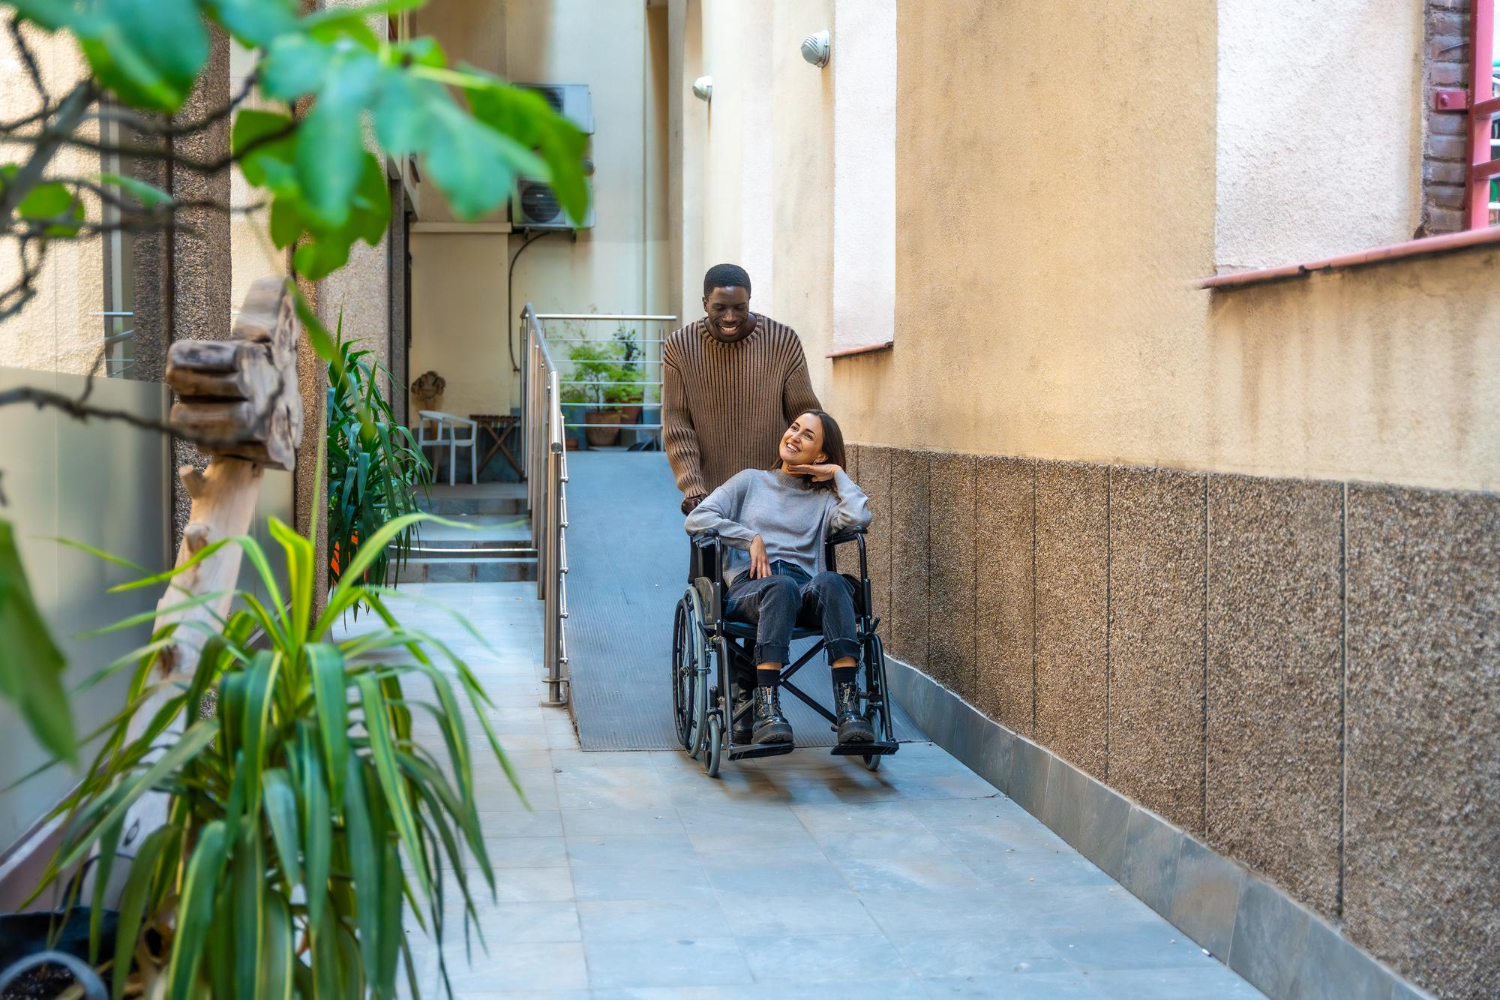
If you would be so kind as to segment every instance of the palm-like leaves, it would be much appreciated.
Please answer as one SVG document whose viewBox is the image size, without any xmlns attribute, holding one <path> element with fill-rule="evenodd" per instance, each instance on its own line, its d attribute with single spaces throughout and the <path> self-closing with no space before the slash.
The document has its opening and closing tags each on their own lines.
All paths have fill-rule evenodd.
<svg viewBox="0 0 1500 1000">
<path fill-rule="evenodd" d="M 343 338 L 341 309 L 335 344 L 336 358 L 328 364 L 331 390 L 328 417 L 329 466 L 328 533 L 331 558 L 331 580 L 336 583 L 345 574 L 350 555 L 385 522 L 417 511 L 417 492 L 430 482 L 431 469 L 409 429 L 397 423 L 389 403 L 379 391 L 372 354 Z M 382 550 L 361 575 L 365 582 L 386 583 L 390 556 Z M 398 566 L 407 559 L 417 534 L 413 524 L 394 538 Z"/>
<path fill-rule="evenodd" d="M 115 997 L 122 996 L 133 955 L 146 979 L 161 979 L 170 1000 L 203 995 L 247 997 L 392 997 L 401 958 L 411 977 L 412 960 L 401 924 L 408 899 L 440 948 L 445 928 L 442 871 L 449 867 L 472 915 L 470 868 L 493 890 L 494 879 L 475 808 L 473 761 L 463 719 L 464 704 L 477 717 L 499 762 L 510 771 L 484 710 L 489 701 L 464 660 L 437 638 L 402 626 L 388 606 L 395 592 L 359 583 L 393 539 L 430 515 L 413 513 L 389 521 L 365 538 L 320 616 L 311 620 L 313 545 L 273 517 L 270 527 L 290 566 L 291 600 L 266 607 L 250 600 L 213 636 L 191 676 L 153 681 L 168 629 L 156 635 L 136 663 L 129 705 L 103 729 L 104 744 L 79 787 L 56 810 L 65 817 L 65 838 L 36 893 L 60 879 L 97 848 L 101 873 L 115 867 L 122 820 L 133 803 L 149 791 L 169 794 L 167 825 L 149 833 L 131 861 L 120 906 L 120 929 L 112 972 Z M 241 546 L 268 594 L 278 593 L 263 549 L 245 535 L 205 547 L 193 562 L 224 543 Z M 341 642 L 329 630 L 355 603 L 370 607 L 380 622 Z M 441 745 L 435 753 L 413 738 L 413 710 L 432 720 Z M 151 957 L 141 945 L 146 928 L 172 926 L 166 953 Z M 210 689 L 218 694 L 214 718 L 198 718 L 199 701 Z M 265 649 L 246 642 L 255 625 L 268 637 Z M 134 738 L 131 720 L 152 710 Z M 155 585 L 173 573 L 125 585 Z"/>
</svg>

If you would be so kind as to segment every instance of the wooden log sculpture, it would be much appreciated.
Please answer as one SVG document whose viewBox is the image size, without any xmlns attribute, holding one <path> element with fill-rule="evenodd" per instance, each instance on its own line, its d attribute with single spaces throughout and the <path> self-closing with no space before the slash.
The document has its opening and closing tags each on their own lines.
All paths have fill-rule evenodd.
<svg viewBox="0 0 1500 1000">
<path fill-rule="evenodd" d="M 251 286 L 228 341 L 180 341 L 171 345 L 165 379 L 179 397 L 171 410 L 170 423 L 199 442 L 198 448 L 211 456 L 206 470 L 184 465 L 178 473 L 192 501 L 190 517 L 176 560 L 179 567 L 212 541 L 248 533 L 266 467 L 293 471 L 303 431 L 303 415 L 296 370 L 297 324 L 291 294 L 283 278 L 262 278 Z M 163 660 L 163 675 L 193 673 L 208 635 L 203 628 L 188 626 L 197 621 L 212 629 L 228 613 L 243 554 L 238 546 L 227 545 L 174 579 L 158 605 L 157 629 L 176 622 L 175 646 Z M 219 592 L 219 598 L 189 609 L 172 610 L 192 597 Z"/>
</svg>

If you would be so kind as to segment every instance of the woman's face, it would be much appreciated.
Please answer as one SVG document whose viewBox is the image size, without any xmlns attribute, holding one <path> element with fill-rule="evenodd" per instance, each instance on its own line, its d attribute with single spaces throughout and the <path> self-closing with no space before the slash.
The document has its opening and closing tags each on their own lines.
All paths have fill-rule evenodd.
<svg viewBox="0 0 1500 1000">
<path fill-rule="evenodd" d="M 780 445 L 779 456 L 784 463 L 790 465 L 819 464 L 825 461 L 826 457 L 822 450 L 823 438 L 823 428 L 820 418 L 808 412 L 795 419 L 784 434 Z"/>
</svg>

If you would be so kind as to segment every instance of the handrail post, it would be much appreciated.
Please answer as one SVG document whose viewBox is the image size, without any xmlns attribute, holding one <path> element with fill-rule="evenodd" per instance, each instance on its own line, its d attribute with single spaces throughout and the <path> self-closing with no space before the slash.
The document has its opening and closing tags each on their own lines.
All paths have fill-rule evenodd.
<svg viewBox="0 0 1500 1000">
<path fill-rule="evenodd" d="M 547 674 L 547 697 L 543 704 L 547 706 L 560 706 L 566 703 L 562 690 L 562 576 L 564 569 L 561 560 L 564 527 L 563 506 L 565 447 L 559 401 L 560 393 L 556 369 L 548 371 L 548 428 L 546 520 L 545 548 L 549 554 L 541 582 L 544 590 L 544 662 Z"/>
</svg>

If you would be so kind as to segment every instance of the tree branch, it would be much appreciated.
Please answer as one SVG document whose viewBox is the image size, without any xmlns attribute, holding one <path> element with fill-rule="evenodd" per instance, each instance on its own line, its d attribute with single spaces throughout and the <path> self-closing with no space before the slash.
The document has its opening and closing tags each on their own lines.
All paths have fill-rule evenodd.
<svg viewBox="0 0 1500 1000">
<path fill-rule="evenodd" d="M 138 159 L 157 160 L 172 159 L 174 165 L 199 174 L 214 174 L 228 168 L 253 151 L 293 135 L 300 123 L 294 120 L 284 128 L 258 137 L 246 143 L 241 149 L 212 160 L 186 158 L 168 151 L 149 146 L 114 144 L 108 144 L 71 135 L 59 140 L 63 144 L 74 148 Z M 46 131 L 37 136 L 7 136 L 6 141 L 21 144 L 40 146 L 49 140 Z"/>
<path fill-rule="evenodd" d="M 203 131 L 227 117 L 250 96 L 258 82 L 258 74 L 253 72 L 245 79 L 239 93 L 227 104 L 209 113 L 199 120 L 181 125 L 163 125 L 131 110 L 117 107 L 100 110 L 98 116 L 122 123 L 143 134 L 164 138 L 184 137 Z"/>
<path fill-rule="evenodd" d="M 0 189 L 0 232 L 9 231 L 16 207 L 42 181 L 45 170 L 60 146 L 70 138 L 96 95 L 92 80 L 86 79 L 77 84 L 58 107 L 56 119 L 35 138 L 32 156 Z"/>
<path fill-rule="evenodd" d="M 42 99 L 44 113 L 51 104 L 49 93 L 44 83 L 36 60 L 20 29 L 21 21 L 20 15 L 16 14 L 11 19 L 8 26 L 11 37 L 20 55 L 33 85 L 38 94 Z"/>
</svg>

